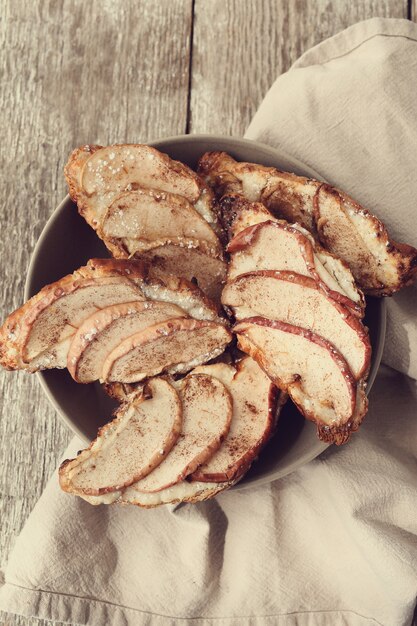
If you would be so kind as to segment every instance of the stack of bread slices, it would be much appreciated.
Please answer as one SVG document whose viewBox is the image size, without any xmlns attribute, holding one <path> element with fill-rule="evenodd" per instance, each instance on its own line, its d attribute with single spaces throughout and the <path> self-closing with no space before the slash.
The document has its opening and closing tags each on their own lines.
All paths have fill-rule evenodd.
<svg viewBox="0 0 417 626">
<path fill-rule="evenodd" d="M 315 422 L 320 439 L 341 445 L 359 426 L 368 408 L 365 391 L 371 353 L 368 332 L 362 322 L 365 309 L 364 293 L 387 296 L 412 281 L 416 274 L 417 250 L 391 240 L 382 223 L 346 195 L 322 183 L 254 164 L 238 163 L 224 153 L 206 153 L 200 161 L 199 174 L 147 145 L 83 146 L 72 153 L 65 170 L 71 197 L 114 258 L 90 260 L 86 266 L 46 287 L 8 317 L 0 330 L 0 363 L 8 369 L 39 370 L 66 367 L 75 381 L 86 384 L 98 381 L 121 404 L 113 419 L 100 430 L 94 442 L 74 459 L 63 462 L 59 475 L 62 488 L 95 504 L 116 502 L 150 507 L 165 503 L 201 501 L 217 494 L 241 480 L 274 432 L 279 413 L 289 394 L 305 417 Z M 244 355 L 230 348 L 234 334 Z"/>
</svg>

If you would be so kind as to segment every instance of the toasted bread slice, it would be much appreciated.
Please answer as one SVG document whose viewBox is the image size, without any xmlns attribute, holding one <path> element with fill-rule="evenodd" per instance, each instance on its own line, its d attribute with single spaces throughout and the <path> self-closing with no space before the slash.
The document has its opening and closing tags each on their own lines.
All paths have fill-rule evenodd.
<svg viewBox="0 0 417 626">
<path fill-rule="evenodd" d="M 340 271 L 343 266 L 335 259 L 330 259 L 328 255 L 318 254 L 310 239 L 294 225 L 290 225 L 282 221 L 266 221 L 247 228 L 236 235 L 230 242 L 228 247 L 231 257 L 227 277 L 229 281 L 240 275 L 257 270 L 280 270 L 293 272 L 302 275 L 309 276 L 318 282 L 323 290 L 327 292 L 331 297 L 348 307 L 355 315 L 362 317 L 364 313 L 364 298 L 362 292 L 356 288 L 351 272 L 345 268 Z"/>
<path fill-rule="evenodd" d="M 162 372 L 175 373 L 184 373 L 196 366 L 205 363 L 221 354 L 232 339 L 232 335 L 223 325 L 213 322 L 188 319 L 174 319 L 151 326 L 127 338 L 109 354 L 103 365 L 102 381 L 109 382 L 133 383 Z"/>
<path fill-rule="evenodd" d="M 178 241 L 156 242 L 145 251 L 140 251 L 140 258 L 152 264 L 154 272 L 160 271 L 182 277 L 191 282 L 196 283 L 201 290 L 210 298 L 218 302 L 226 278 L 227 266 L 224 260 L 208 254 L 203 242 L 192 239 Z"/>
<path fill-rule="evenodd" d="M 194 471 L 217 451 L 230 428 L 233 407 L 231 395 L 223 384 L 217 379 L 204 374 L 192 374 L 177 383 L 183 409 L 183 420 L 181 436 L 175 445 L 160 466 L 147 476 L 131 486 L 130 490 L 125 492 L 124 497 L 129 497 L 132 492 L 155 492 L 166 489 L 179 482 Z"/>
<path fill-rule="evenodd" d="M 164 379 L 155 378 L 149 381 L 145 387 L 138 390 L 132 398 L 117 411 L 115 419 L 100 429 L 97 437 L 86 450 L 82 451 L 75 459 L 63 461 L 59 470 L 60 487 L 65 491 L 79 495 L 97 495 L 115 492 L 130 485 L 150 473 L 163 461 L 175 444 L 182 430 L 182 404 L 176 389 Z"/>
<path fill-rule="evenodd" d="M 77 382 L 86 383 L 92 382 L 101 378 L 104 363 L 108 355 L 123 341 L 130 336 L 157 323 L 174 318 L 186 317 L 186 313 L 178 307 L 170 303 L 144 301 L 146 302 L 129 302 L 107 307 L 95 313 L 84 321 L 73 337 L 68 354 L 67 366 L 71 375 Z"/>
<path fill-rule="evenodd" d="M 277 417 L 278 400 L 280 393 L 256 362 L 251 357 L 245 357 L 234 366 L 223 363 L 201 366 L 193 370 L 193 374 L 202 373 L 212 376 L 221 381 L 229 391 L 233 400 L 233 414 L 230 430 L 217 452 L 193 473 L 192 480 L 211 482 L 225 482 L 237 479 L 247 471 L 258 454 L 273 432 Z"/>
<path fill-rule="evenodd" d="M 101 235 L 103 240 L 120 241 L 122 255 L 124 249 L 131 255 L 146 249 L 153 241 L 180 241 L 185 238 L 204 241 L 210 254 L 214 256 L 222 256 L 222 247 L 218 238 L 214 231 L 208 223 L 186 199 L 177 195 L 136 186 L 134 190 L 123 192 L 116 196 L 104 215 L 101 227 Z"/>
<path fill-rule="evenodd" d="M 275 384 L 288 393 L 305 417 L 316 423 L 319 438 L 325 441 L 340 444 L 348 440 L 351 432 L 357 429 L 366 411 L 367 404 L 364 394 L 364 384 L 356 382 L 345 359 L 329 342 L 313 332 L 280 321 L 270 320 L 260 317 L 252 317 L 237 323 L 234 329 L 238 336 L 238 344 L 240 348 L 255 359 Z"/>
<path fill-rule="evenodd" d="M 277 320 L 312 331 L 329 341 L 345 358 L 354 376 L 358 380 L 366 376 L 370 365 L 371 347 L 367 330 L 356 316 L 352 315 L 347 308 L 339 303 L 322 290 L 317 282 L 310 277 L 286 271 L 265 270 L 241 275 L 226 285 L 222 295 L 222 303 L 231 308 L 238 321 L 250 317 L 259 316 L 273 320 Z"/>
<path fill-rule="evenodd" d="M 204 154 L 200 161 L 199 171 L 219 196 L 238 193 L 243 195 L 249 200 L 262 202 L 276 217 L 299 223 L 313 234 L 324 247 L 347 263 L 359 285 L 366 293 L 379 296 L 392 294 L 415 280 L 417 275 L 417 250 L 405 244 L 399 244 L 391 239 L 383 223 L 344 193 L 326 184 L 268 167 L 247 163 L 239 163 L 224 152 L 213 152 Z"/>
</svg>

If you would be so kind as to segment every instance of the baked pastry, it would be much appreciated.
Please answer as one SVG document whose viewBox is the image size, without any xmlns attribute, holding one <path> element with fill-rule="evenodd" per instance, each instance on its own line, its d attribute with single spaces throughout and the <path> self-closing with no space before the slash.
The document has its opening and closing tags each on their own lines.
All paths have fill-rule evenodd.
<svg viewBox="0 0 417 626">
<path fill-rule="evenodd" d="M 349 269 L 335 257 L 321 250 L 304 228 L 273 218 L 264 206 L 235 195 L 224 197 L 221 203 L 223 219 L 232 238 L 228 247 L 230 258 L 227 282 L 222 293 L 222 304 L 238 322 L 233 329 L 237 335 L 239 347 L 258 362 L 276 385 L 289 394 L 305 417 L 316 423 L 319 437 L 327 442 L 344 443 L 352 431 L 357 429 L 366 411 L 365 389 L 370 363 L 371 347 L 367 330 L 360 321 L 364 311 L 363 293 L 357 289 Z"/>
<path fill-rule="evenodd" d="M 132 496 L 132 492 L 151 493 L 167 489 L 180 482 L 214 454 L 229 430 L 232 416 L 232 398 L 223 384 L 217 379 L 204 374 L 192 374 L 180 381 L 163 382 L 166 388 L 158 395 L 154 395 L 154 389 L 162 386 L 161 379 L 151 379 L 145 388 L 150 390 L 152 397 L 148 399 L 143 394 L 137 411 L 134 407 L 137 402 L 137 393 L 133 394 L 128 403 L 122 407 L 116 419 L 99 432 L 98 437 L 88 449 L 80 453 L 76 459 L 63 462 L 59 471 L 61 487 L 66 491 L 82 496 L 113 493 L 116 500 L 129 488 L 128 498 Z M 135 468 L 140 468 L 142 474 L 138 480 L 134 480 Z M 148 435 L 152 433 L 152 423 L 155 419 L 154 434 L 150 444 Z M 171 394 L 171 406 L 167 406 L 168 386 Z M 125 462 L 125 457 L 136 460 L 130 465 Z M 165 449 L 165 439 L 174 442 Z M 163 437 L 158 435 L 162 427 Z M 118 443 L 123 440 L 123 447 Z"/>
<path fill-rule="evenodd" d="M 151 467 L 143 461 L 152 455 L 152 446 L 145 450 L 136 441 L 142 431 L 138 422 L 134 435 L 128 436 L 135 426 L 128 421 L 139 419 L 130 409 L 141 397 L 141 387 L 123 395 L 125 401 L 116 418 L 107 428 L 109 433 L 106 445 L 104 428 L 90 447 L 73 460 L 63 462 L 60 471 L 60 483 L 64 490 L 78 495 L 93 504 L 109 504 L 114 502 L 149 507 L 167 503 L 203 501 L 230 487 L 242 478 L 274 431 L 279 412 L 286 399 L 250 357 L 246 357 L 235 365 L 218 363 L 197 368 L 181 381 L 166 380 L 177 390 L 182 403 L 183 423 L 180 437 L 169 451 L 164 448 L 163 461 L 150 469 L 144 478 L 132 483 L 132 472 L 125 472 L 123 457 L 137 458 L 139 446 L 142 451 L 138 466 Z M 124 421 L 123 450 L 116 442 L 116 433 L 121 427 L 120 415 L 127 416 Z M 150 379 L 148 385 L 159 379 Z M 114 487 L 118 481 L 121 487 Z"/>
<path fill-rule="evenodd" d="M 218 195 L 240 194 L 249 200 L 262 202 L 276 217 L 284 219 L 291 223 L 296 222 L 309 231 L 322 246 L 347 263 L 360 287 L 368 294 L 379 296 L 390 295 L 413 282 L 417 274 L 417 250 L 409 245 L 395 242 L 389 235 L 384 225 L 369 211 L 361 206 L 345 193 L 324 183 L 272 168 L 250 163 L 237 162 L 229 155 L 223 152 L 213 152 L 204 154 L 199 163 L 199 172 Z"/>
<path fill-rule="evenodd" d="M 357 286 L 350 270 L 342 261 L 322 248 L 314 240 L 308 231 L 296 224 L 289 224 L 283 220 L 277 220 L 259 203 L 252 203 L 239 196 L 227 196 L 220 203 L 224 215 L 228 221 L 228 231 L 231 237 L 227 249 L 230 254 L 227 277 L 230 280 L 241 274 L 261 269 L 289 271 L 314 278 L 329 295 L 349 308 L 356 316 L 363 317 L 365 302 L 363 293 Z"/>
<path fill-rule="evenodd" d="M 126 487 L 146 476 L 160 464 L 176 443 L 182 431 L 183 413 L 181 400 L 175 388 L 167 381 L 162 378 L 154 378 L 145 385 L 136 390 L 129 403 L 121 406 L 113 420 L 101 428 L 96 439 L 73 460 L 64 461 L 59 469 L 60 485 L 64 491 L 81 495 L 99 495 L 116 491 Z"/>
<path fill-rule="evenodd" d="M 330 342 L 312 331 L 280 321 L 257 316 L 242 320 L 235 325 L 234 329 L 237 334 L 239 347 L 257 361 L 271 379 L 281 390 L 286 391 L 305 417 L 317 424 L 317 432 L 320 439 L 329 443 L 344 444 L 353 432 L 357 430 L 362 421 L 367 409 L 364 378 L 356 381 L 345 358 L 335 348 Z"/>
<path fill-rule="evenodd" d="M 112 372 L 117 365 L 123 364 L 126 379 L 121 378 L 119 382 L 128 382 L 174 368 L 183 372 L 220 354 L 231 340 L 230 332 L 225 328 L 226 321 L 218 315 L 217 307 L 194 285 L 182 279 L 156 272 L 144 262 L 106 259 L 100 260 L 95 259 L 71 274 L 44 288 L 19 309 L 10 315 L 0 329 L 0 364 L 9 369 L 24 369 L 32 372 L 42 369 L 67 367 L 74 378 L 80 382 L 91 382 L 98 378 L 106 379 L 103 369 L 106 362 L 106 372 Z M 133 350 L 134 345 L 146 345 L 151 351 L 155 348 L 154 360 L 149 362 L 153 369 L 135 374 L 132 368 L 133 362 L 121 352 L 120 345 Z M 118 359 L 107 360 L 117 347 Z M 153 335 L 144 331 L 154 328 Z M 152 335 L 152 348 L 149 342 Z"/>
<path fill-rule="evenodd" d="M 175 318 L 150 326 L 122 340 L 108 355 L 104 361 L 102 371 L 101 380 L 108 382 L 132 383 L 160 373 L 184 373 L 201 364 L 206 363 L 222 354 L 232 339 L 231 333 L 224 325 L 217 322 L 184 318 Z"/>
<path fill-rule="evenodd" d="M 241 275 L 226 284 L 222 296 L 222 303 L 231 309 L 237 321 L 257 316 L 280 321 L 311 331 L 327 340 L 344 356 L 355 379 L 359 380 L 367 376 L 370 362 L 371 347 L 367 330 L 361 322 L 350 310 L 321 289 L 319 283 L 313 279 L 296 273 L 285 271 L 261 270 Z"/>
<path fill-rule="evenodd" d="M 104 146 L 83 146 L 73 152 L 65 168 L 65 172 L 71 198 L 76 202 L 80 213 L 95 230 L 115 258 L 139 258 L 143 255 L 169 272 L 191 280 L 195 279 L 201 288 L 211 297 L 218 297 L 221 282 L 226 270 L 220 238 L 221 234 L 213 193 L 191 169 L 149 146 L 140 144 Z"/>
<path fill-rule="evenodd" d="M 233 413 L 231 425 L 229 432 L 218 451 L 192 474 L 191 480 L 210 482 L 224 482 L 237 479 L 245 474 L 275 430 L 280 411 L 287 398 L 286 393 L 281 393 L 259 366 L 252 358 L 246 356 L 233 365 L 220 363 L 196 367 L 193 373 L 203 373 L 213 376 L 222 382 L 230 392 L 233 400 Z"/>
</svg>

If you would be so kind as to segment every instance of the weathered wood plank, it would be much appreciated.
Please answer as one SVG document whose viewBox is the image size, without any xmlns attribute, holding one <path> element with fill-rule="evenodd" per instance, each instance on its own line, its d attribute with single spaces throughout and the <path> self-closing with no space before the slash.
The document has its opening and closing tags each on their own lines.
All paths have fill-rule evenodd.
<svg viewBox="0 0 417 626">
<path fill-rule="evenodd" d="M 287 70 L 294 61 L 307 49 L 356 22 L 371 17 L 407 17 L 407 0 L 357 0 L 350 2 L 319 0 L 298 0 L 291 2 L 284 0 L 195 0 L 195 13 L 192 64 L 192 83 L 190 133 L 219 133 L 233 135 L 242 135 L 271 84 L 279 74 Z"/>
<path fill-rule="evenodd" d="M 137 0 L 133 2 L 66 0 L 31 1 L 27 0 L 9 0 L 2 4 L 0 31 L 0 54 L 2 61 L 2 75 L 0 95 L 0 124 L 2 131 L 0 150 L 0 243 L 2 253 L 0 307 L 1 318 L 22 302 L 25 275 L 34 245 L 48 217 L 66 192 L 62 169 L 67 156 L 73 147 L 86 142 L 142 141 L 186 132 L 189 73 L 189 47 L 192 13 L 192 0 Z M 47 402 L 35 377 L 22 374 L 0 372 L 1 417 L 0 424 L 0 559 L 3 565 L 16 537 L 54 469 L 71 435 Z M 39 622 L 20 618 L 3 618 L 9 624 L 34 624 Z"/>
</svg>

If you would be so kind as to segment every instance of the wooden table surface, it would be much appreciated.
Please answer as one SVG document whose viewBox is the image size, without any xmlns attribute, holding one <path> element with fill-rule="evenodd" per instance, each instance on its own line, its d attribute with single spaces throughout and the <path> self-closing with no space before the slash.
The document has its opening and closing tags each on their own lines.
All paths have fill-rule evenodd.
<svg viewBox="0 0 417 626">
<path fill-rule="evenodd" d="M 24 283 L 31 253 L 46 221 L 66 193 L 62 168 L 72 148 L 84 143 L 141 142 L 182 133 L 211 133 L 241 136 L 271 83 L 307 49 L 357 21 L 375 16 L 416 19 L 417 0 L 199 0 L 2 0 L 0 19 L 1 80 L 0 99 L 1 132 L 0 163 L 1 224 L 0 235 L 2 253 L 0 307 L 1 319 L 22 303 Z M 22 373 L 0 372 L 1 421 L 0 430 L 0 553 L 3 568 L 18 534 L 72 436 L 47 401 L 35 377 Z M 15 625 L 53 624 L 46 621 L 0 615 L 0 624 Z"/>
</svg>

